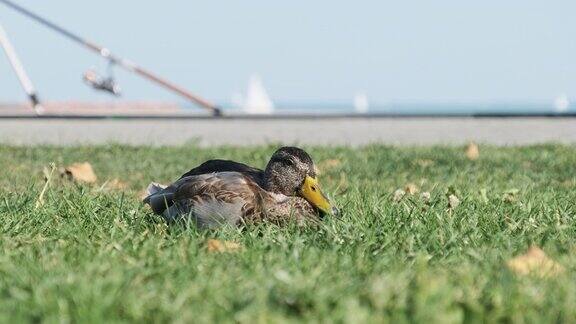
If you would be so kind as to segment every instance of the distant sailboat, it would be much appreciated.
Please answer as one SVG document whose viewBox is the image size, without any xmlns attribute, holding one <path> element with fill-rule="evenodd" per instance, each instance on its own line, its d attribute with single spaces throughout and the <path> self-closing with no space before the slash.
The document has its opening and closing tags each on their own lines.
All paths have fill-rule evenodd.
<svg viewBox="0 0 576 324">
<path fill-rule="evenodd" d="M 561 94 L 561 95 L 557 97 L 554 101 L 554 105 L 555 109 L 556 112 L 561 113 L 568 111 L 568 110 L 570 106 L 570 102 L 568 96 L 565 94 Z"/>
<path fill-rule="evenodd" d="M 242 106 L 243 110 L 247 113 L 252 114 L 271 114 L 274 109 L 274 105 L 263 86 L 261 79 L 258 75 L 252 75 L 249 82 L 245 99 Z"/>
<path fill-rule="evenodd" d="M 369 103 L 367 95 L 364 93 L 357 93 L 354 98 L 354 108 L 357 113 L 364 113 L 368 112 L 369 108 Z"/>
</svg>

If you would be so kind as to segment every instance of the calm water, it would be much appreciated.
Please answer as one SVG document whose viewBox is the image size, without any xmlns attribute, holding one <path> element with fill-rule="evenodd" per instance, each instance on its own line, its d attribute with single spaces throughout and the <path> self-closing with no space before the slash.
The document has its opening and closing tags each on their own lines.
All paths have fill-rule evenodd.
<svg viewBox="0 0 576 324">
<path fill-rule="evenodd" d="M 487 104 L 391 104 L 371 104 L 367 113 L 378 113 L 395 115 L 400 114 L 416 115 L 421 114 L 431 115 L 456 114 L 470 115 L 473 114 L 561 114 L 556 109 L 552 103 L 509 103 Z M 275 112 L 282 113 L 352 113 L 356 111 L 351 103 L 289 103 L 275 102 Z M 234 111 L 241 111 L 241 109 L 225 103 L 223 106 L 225 110 Z M 576 113 L 576 109 L 572 106 L 562 113 L 572 114 Z"/>
</svg>

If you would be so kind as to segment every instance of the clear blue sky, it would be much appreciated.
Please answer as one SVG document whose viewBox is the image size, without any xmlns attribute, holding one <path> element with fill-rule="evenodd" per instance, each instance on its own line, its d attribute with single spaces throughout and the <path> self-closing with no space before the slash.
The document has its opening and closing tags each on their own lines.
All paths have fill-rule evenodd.
<svg viewBox="0 0 576 324">
<path fill-rule="evenodd" d="M 247 1 L 144 1 L 126 0 L 74 1 L 54 0 L 48 1 L 14 0 L 61 25 L 110 48 L 114 53 L 132 60 L 214 101 L 228 102 L 233 92 L 244 89 L 251 73 L 258 72 L 273 99 L 286 102 L 349 102 L 356 91 L 366 91 L 372 102 L 447 102 L 550 101 L 561 92 L 576 97 L 576 1 L 487 0 L 479 1 L 438 0 L 430 1 Z M 42 98 L 53 100 L 110 100 L 108 96 L 96 93 L 81 82 L 81 75 L 89 66 L 105 70 L 106 65 L 102 59 L 0 4 L 0 18 Z M 124 90 L 124 99 L 145 99 L 177 101 L 181 99 L 134 76 L 118 71 L 117 76 Z M 24 96 L 3 55 L 0 51 L 0 102 L 25 100 Z"/>
</svg>

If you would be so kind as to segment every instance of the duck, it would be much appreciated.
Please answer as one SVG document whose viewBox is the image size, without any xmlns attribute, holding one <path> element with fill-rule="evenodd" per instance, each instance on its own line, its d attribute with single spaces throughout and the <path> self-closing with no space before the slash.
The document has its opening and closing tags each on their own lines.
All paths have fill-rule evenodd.
<svg viewBox="0 0 576 324">
<path fill-rule="evenodd" d="M 316 168 L 310 155 L 301 148 L 286 146 L 275 151 L 264 169 L 255 168 L 239 162 L 218 159 L 207 161 L 185 173 L 172 184 L 165 186 L 152 182 L 147 189 L 147 195 L 143 201 L 154 213 L 163 217 L 166 221 L 191 220 L 195 222 L 197 227 L 203 229 L 217 228 L 228 225 L 239 227 L 250 223 L 269 222 L 281 224 L 294 220 L 298 223 L 304 223 L 308 220 L 317 221 L 328 215 L 339 215 L 339 210 L 322 191 L 317 177 Z"/>
</svg>

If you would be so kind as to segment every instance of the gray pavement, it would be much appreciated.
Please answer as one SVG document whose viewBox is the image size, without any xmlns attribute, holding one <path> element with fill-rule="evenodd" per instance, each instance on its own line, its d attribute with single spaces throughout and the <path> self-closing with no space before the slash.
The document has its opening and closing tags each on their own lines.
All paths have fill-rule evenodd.
<svg viewBox="0 0 576 324">
<path fill-rule="evenodd" d="M 266 119 L 53 119 L 0 119 L 0 143 L 22 145 L 50 144 L 62 145 L 116 143 L 139 145 L 178 145 L 195 142 L 202 146 L 217 145 L 253 145 L 271 143 L 294 144 L 348 145 L 355 146 L 373 143 L 382 143 L 396 145 L 461 144 L 470 141 L 499 145 L 518 145 L 553 142 L 564 143 L 576 143 L 576 118 L 417 118 L 360 118 Z"/>
</svg>

